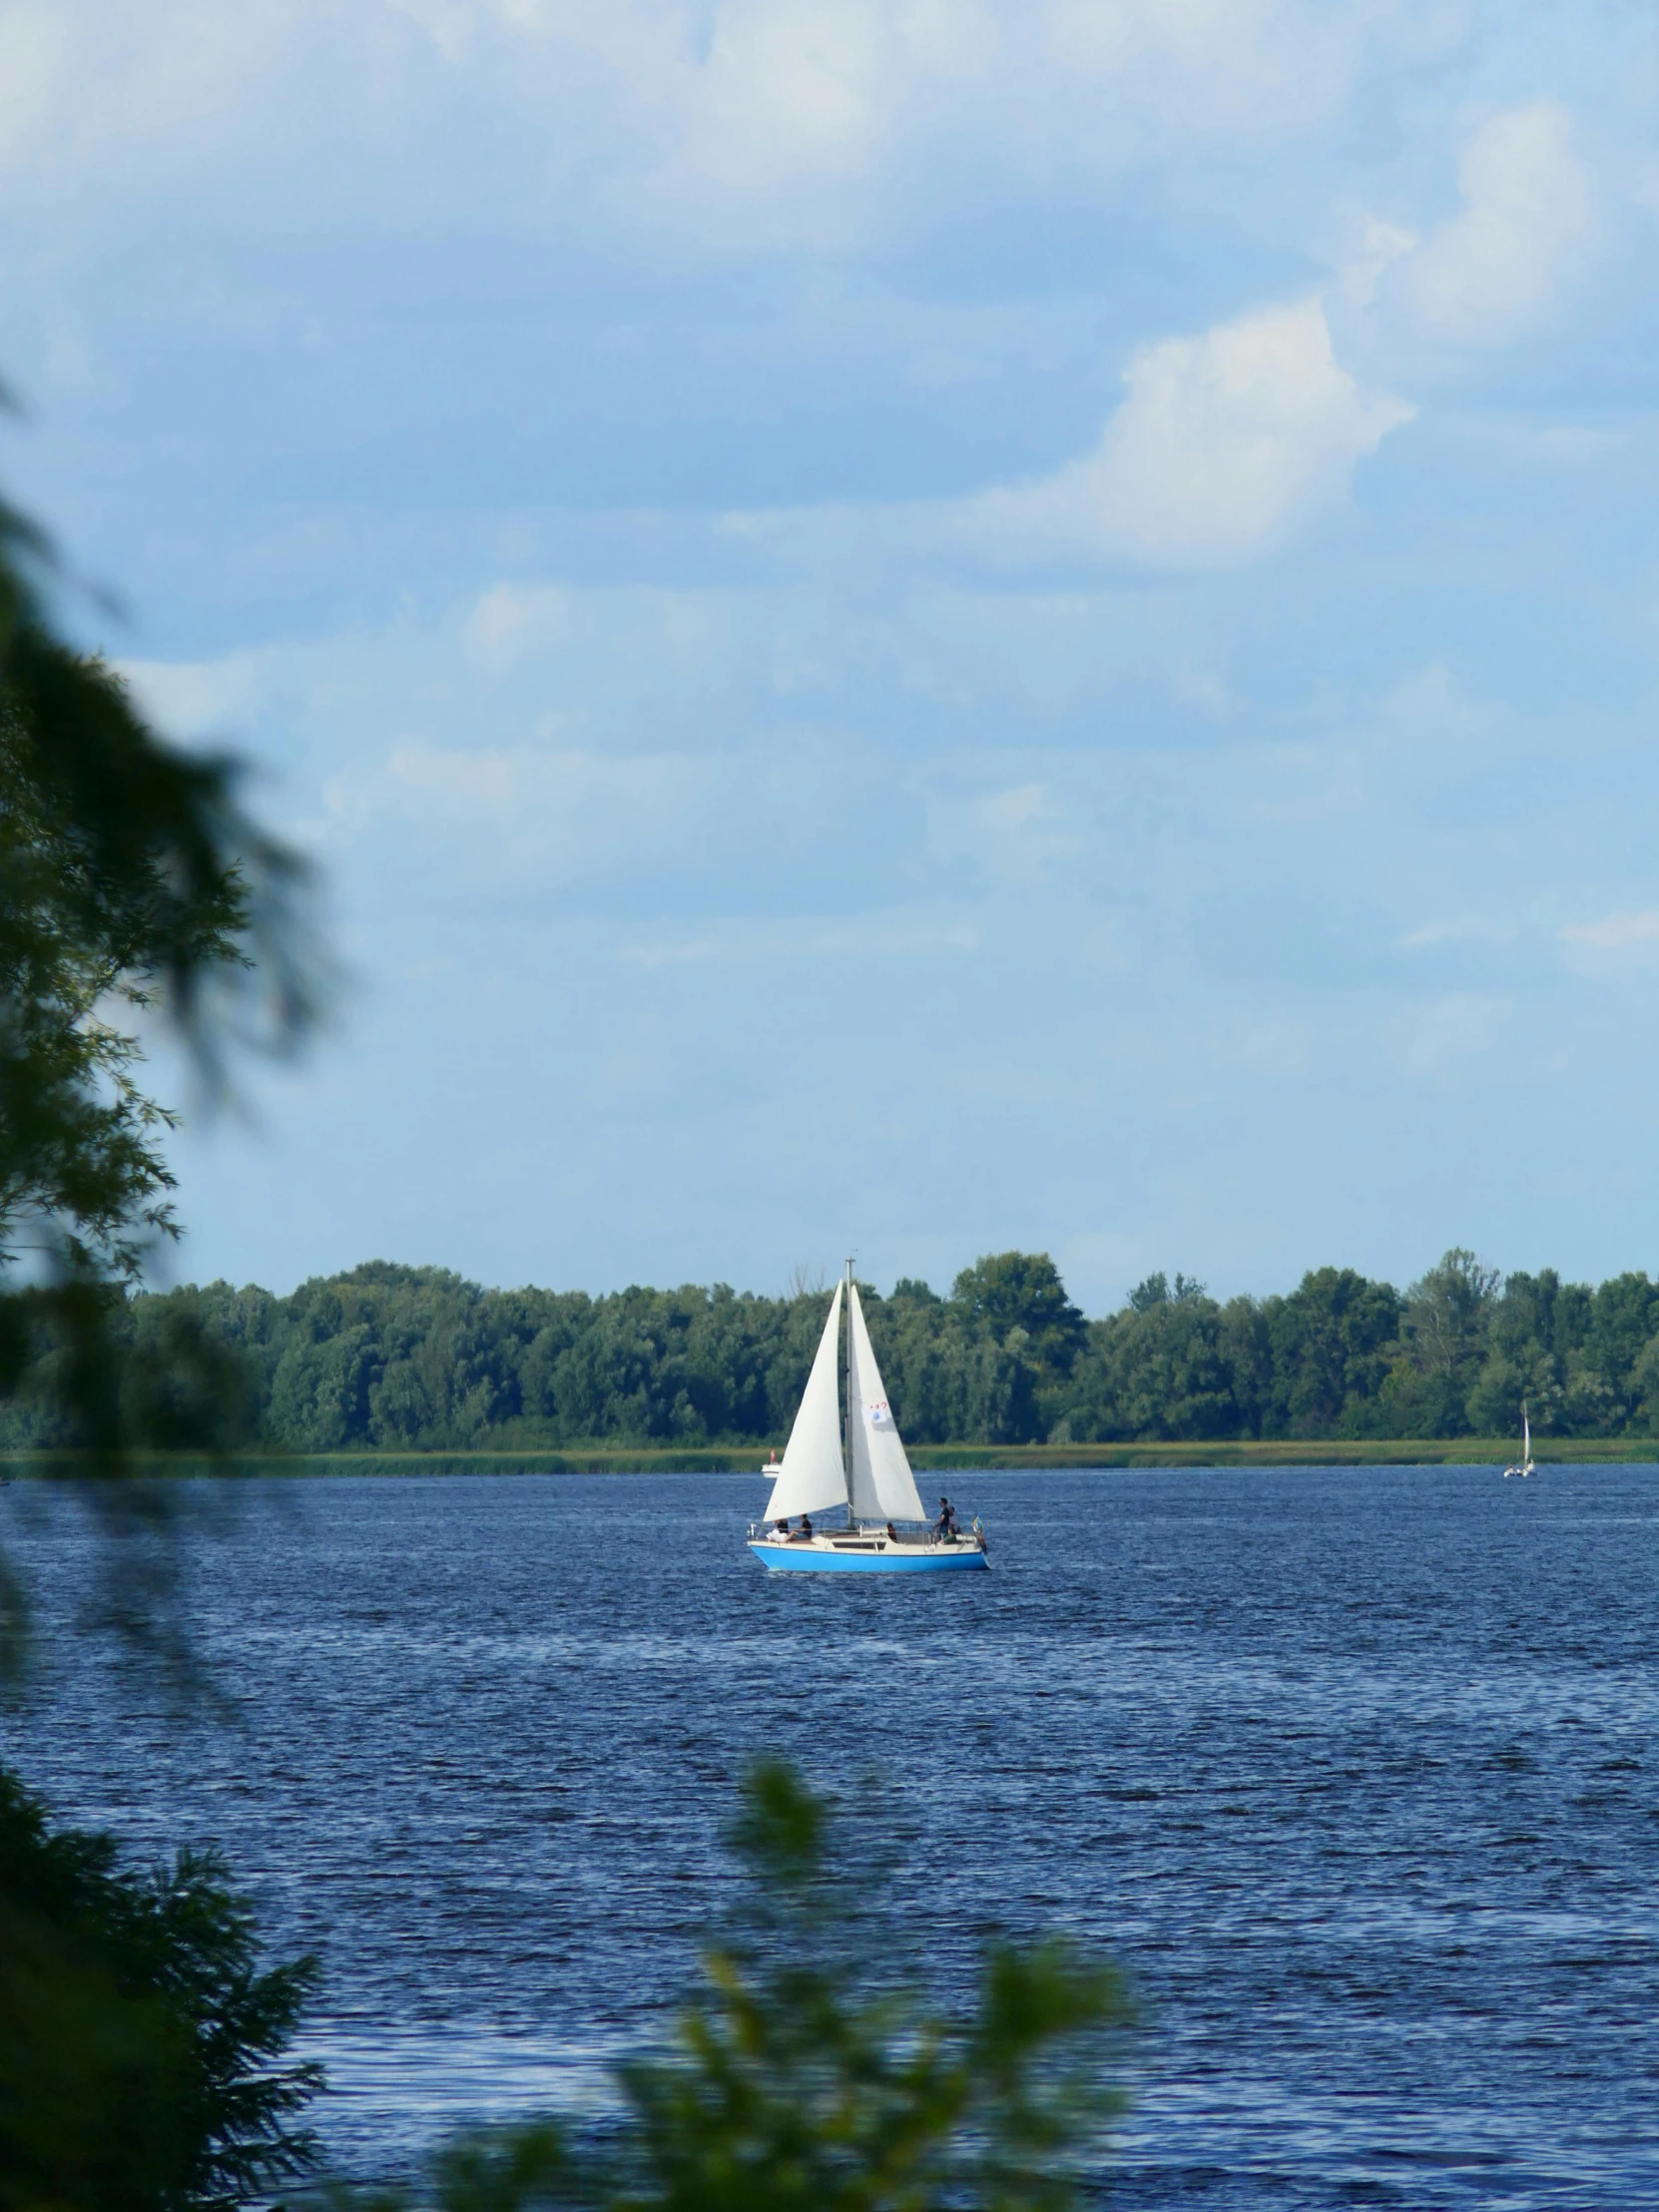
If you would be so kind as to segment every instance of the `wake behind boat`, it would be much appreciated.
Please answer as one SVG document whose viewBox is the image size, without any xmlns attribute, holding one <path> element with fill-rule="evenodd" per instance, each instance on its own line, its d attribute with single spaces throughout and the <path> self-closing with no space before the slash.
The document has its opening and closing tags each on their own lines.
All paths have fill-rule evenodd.
<svg viewBox="0 0 1659 2212">
<path fill-rule="evenodd" d="M 947 1510 L 929 1527 L 874 1358 L 849 1264 L 844 1284 L 839 1282 L 763 1521 L 749 1527 L 748 1546 L 769 1570 L 883 1572 L 987 1569 L 985 1539 L 975 1521 L 971 1534 L 957 1535 Z M 846 1436 L 843 1448 L 839 1385 L 840 1333 L 844 1289 L 846 1310 Z M 817 1531 L 810 1515 L 846 1507 L 844 1525 Z"/>
</svg>

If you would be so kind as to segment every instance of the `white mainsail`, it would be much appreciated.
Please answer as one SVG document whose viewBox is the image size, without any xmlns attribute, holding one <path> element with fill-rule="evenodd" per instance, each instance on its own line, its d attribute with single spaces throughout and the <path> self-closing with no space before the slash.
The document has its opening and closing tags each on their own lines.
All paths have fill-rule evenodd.
<svg viewBox="0 0 1659 2212">
<path fill-rule="evenodd" d="M 848 1382 L 848 1423 L 851 1441 L 852 1513 L 853 1518 L 919 1521 L 926 1519 L 902 1442 L 889 1406 L 862 1314 L 855 1284 L 849 1288 Z"/>
<path fill-rule="evenodd" d="M 842 1286 L 837 1282 L 830 1310 L 767 1509 L 766 1519 L 773 1520 L 822 1510 L 846 1501 L 838 1385 L 838 1344 Z"/>
</svg>

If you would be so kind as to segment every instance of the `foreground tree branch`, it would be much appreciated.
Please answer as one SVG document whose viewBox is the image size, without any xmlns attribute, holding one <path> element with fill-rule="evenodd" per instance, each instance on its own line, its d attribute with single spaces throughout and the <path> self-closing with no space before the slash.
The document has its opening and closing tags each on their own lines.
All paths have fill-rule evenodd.
<svg viewBox="0 0 1659 2212">
<path fill-rule="evenodd" d="M 160 1500 L 133 1492 L 134 1452 L 146 1446 L 221 1448 L 236 1403 L 228 1356 L 187 1327 L 153 1350 L 149 1374 L 133 1377 L 116 1315 L 157 1247 L 178 1235 L 165 1143 L 176 1115 L 143 1088 L 142 1023 L 165 1023 L 187 1046 L 207 1095 L 223 1094 L 237 1049 L 288 1050 L 316 1019 L 322 966 L 304 921 L 305 868 L 246 813 L 239 763 L 175 748 L 148 726 L 116 673 L 63 638 L 50 612 L 51 555 L 40 530 L 0 505 L 0 1399 L 27 1388 L 50 1403 L 78 1458 L 80 1489 L 114 1539 L 157 1535 L 167 1516 Z M 15 1672 L 23 1647 L 24 1593 L 16 1573 L 0 1568 L 0 1666 Z M 165 1575 L 150 1574 L 117 1610 L 132 1627 L 152 1620 Z"/>
</svg>

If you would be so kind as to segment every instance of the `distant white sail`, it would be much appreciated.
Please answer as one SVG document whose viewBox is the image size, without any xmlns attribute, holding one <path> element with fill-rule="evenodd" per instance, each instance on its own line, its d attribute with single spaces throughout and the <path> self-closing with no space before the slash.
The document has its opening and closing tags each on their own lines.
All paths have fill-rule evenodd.
<svg viewBox="0 0 1659 2212">
<path fill-rule="evenodd" d="M 846 1501 L 838 1386 L 838 1343 L 842 1288 L 837 1282 L 832 1304 L 767 1509 L 767 1520 L 820 1511 Z"/>
<path fill-rule="evenodd" d="M 863 1519 L 921 1521 L 927 1518 L 889 1405 L 862 1315 L 855 1284 L 850 1289 L 848 1387 L 848 1420 L 851 1440 L 852 1516 Z"/>
</svg>

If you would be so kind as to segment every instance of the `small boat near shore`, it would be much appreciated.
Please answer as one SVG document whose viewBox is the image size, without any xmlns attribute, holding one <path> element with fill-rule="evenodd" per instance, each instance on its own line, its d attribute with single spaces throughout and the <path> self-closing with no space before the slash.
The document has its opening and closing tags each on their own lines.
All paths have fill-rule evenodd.
<svg viewBox="0 0 1659 2212">
<path fill-rule="evenodd" d="M 989 1566 L 985 1539 L 976 1518 L 970 1533 L 957 1534 L 942 1513 L 943 1526 L 929 1525 L 876 1364 L 849 1264 L 844 1282 L 838 1284 L 764 1517 L 748 1529 L 748 1547 L 770 1571 L 912 1572 L 983 1570 Z M 846 1428 L 843 1442 L 840 1396 L 840 1353 L 843 1295 L 846 1320 Z M 812 1526 L 811 1515 L 845 1508 L 844 1524 L 821 1530 Z"/>
<path fill-rule="evenodd" d="M 1526 1405 L 1523 1400 L 1523 1439 L 1520 1459 L 1505 1466 L 1502 1471 L 1505 1478 L 1531 1476 L 1535 1470 L 1535 1464 L 1531 1454 L 1529 1416 Z"/>
</svg>

